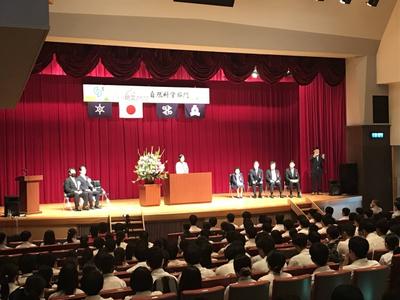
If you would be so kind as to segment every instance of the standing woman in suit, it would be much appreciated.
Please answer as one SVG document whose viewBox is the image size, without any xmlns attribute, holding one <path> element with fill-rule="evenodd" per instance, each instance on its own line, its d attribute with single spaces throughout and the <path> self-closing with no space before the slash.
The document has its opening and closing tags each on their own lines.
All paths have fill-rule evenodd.
<svg viewBox="0 0 400 300">
<path fill-rule="evenodd" d="M 322 179 L 324 164 L 325 156 L 323 153 L 321 156 L 319 147 L 314 147 L 312 155 L 310 159 L 311 172 L 312 188 L 312 194 L 319 194 L 321 191 L 322 183 Z"/>
<path fill-rule="evenodd" d="M 230 185 L 232 189 L 236 190 L 237 194 L 236 198 L 242 199 L 243 198 L 244 182 L 243 174 L 241 173 L 239 168 L 236 168 L 233 174 L 230 175 Z"/>
</svg>

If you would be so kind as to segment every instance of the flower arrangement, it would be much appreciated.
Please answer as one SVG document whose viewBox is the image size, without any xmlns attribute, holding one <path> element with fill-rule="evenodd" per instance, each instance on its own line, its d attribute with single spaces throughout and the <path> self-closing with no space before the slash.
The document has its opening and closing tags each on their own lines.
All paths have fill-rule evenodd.
<svg viewBox="0 0 400 300">
<path fill-rule="evenodd" d="M 168 177 L 168 173 L 165 169 L 165 165 L 167 161 L 163 162 L 161 161 L 164 151 L 161 151 L 159 147 L 157 151 L 153 151 L 153 146 L 150 151 L 145 150 L 141 155 L 139 151 L 139 159 L 135 167 L 134 173 L 136 173 L 138 178 L 134 183 L 139 182 L 137 181 L 142 181 L 146 184 L 153 184 L 157 181 L 166 179 Z"/>
</svg>

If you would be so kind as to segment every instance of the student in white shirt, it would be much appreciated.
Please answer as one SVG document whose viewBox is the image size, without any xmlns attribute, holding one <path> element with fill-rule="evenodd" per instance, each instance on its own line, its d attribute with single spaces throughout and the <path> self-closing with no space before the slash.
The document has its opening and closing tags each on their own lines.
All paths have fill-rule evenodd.
<svg viewBox="0 0 400 300">
<path fill-rule="evenodd" d="M 7 246 L 7 236 L 4 232 L 0 232 L 0 249 L 9 249 L 11 248 Z"/>
<path fill-rule="evenodd" d="M 103 274 L 104 281 L 103 286 L 103 290 L 106 290 L 120 288 L 125 288 L 126 286 L 126 282 L 113 274 L 115 266 L 115 261 L 114 256 L 108 253 L 104 252 L 101 253 L 96 256 L 96 264 L 100 269 L 100 270 Z"/>
<path fill-rule="evenodd" d="M 385 243 L 384 238 L 383 238 L 376 233 L 376 227 L 372 221 L 366 220 L 360 224 L 359 231 L 359 233 L 362 237 L 366 238 L 369 244 L 369 247 L 370 251 L 380 250 L 385 249 Z"/>
<path fill-rule="evenodd" d="M 0 293 L 0 299 L 8 299 L 8 295 L 10 294 L 20 286 L 17 283 L 18 274 L 19 272 L 18 268 L 15 264 L 11 263 L 6 263 L 1 267 L 0 278 L 0 282 L 1 286 Z"/>
<path fill-rule="evenodd" d="M 269 270 L 267 262 L 267 257 L 274 249 L 275 251 L 275 244 L 272 238 L 268 235 L 264 236 L 258 237 L 256 239 L 256 243 L 259 254 L 261 258 L 261 259 L 253 263 L 252 268 L 252 272 L 255 273 L 267 273 Z"/>
<path fill-rule="evenodd" d="M 257 234 L 257 230 L 254 226 L 246 229 L 246 235 L 248 239 L 245 244 L 245 249 L 256 247 L 256 244 L 255 239 Z"/>
<path fill-rule="evenodd" d="M 275 217 L 276 224 L 275 225 L 272 229 L 272 231 L 275 230 L 277 230 L 281 232 L 281 233 L 285 232 L 284 219 L 284 215 L 282 214 L 277 214 Z"/>
<path fill-rule="evenodd" d="M 26 248 L 37 247 L 37 245 L 32 243 L 31 242 L 31 237 L 32 235 L 30 231 L 22 231 L 20 234 L 20 238 L 22 242 L 21 244 L 16 247 L 17 248 Z"/>
<path fill-rule="evenodd" d="M 152 291 L 153 287 L 153 280 L 151 274 L 151 273 L 148 269 L 148 268 L 143 267 L 139 267 L 131 274 L 130 281 L 130 285 L 131 289 L 136 293 L 132 296 L 126 296 L 125 299 L 126 300 L 144 297 L 161 295 L 163 294 L 159 291 Z"/>
<path fill-rule="evenodd" d="M 333 270 L 327 265 L 329 256 L 329 251 L 328 247 L 324 244 L 320 243 L 313 243 L 310 248 L 310 251 L 311 259 L 316 266 L 317 264 L 317 268 L 314 271 L 312 277 L 312 282 L 314 279 L 314 275 L 319 273 L 326 272 L 331 272 L 335 271 Z"/>
<path fill-rule="evenodd" d="M 135 257 L 138 261 L 138 262 L 126 271 L 129 273 L 135 272 L 134 271 L 135 269 L 139 267 L 144 267 L 149 268 L 149 266 L 147 264 L 147 259 L 149 251 L 149 249 L 146 243 L 144 242 L 139 242 L 135 250 Z"/>
<path fill-rule="evenodd" d="M 367 256 L 369 249 L 369 243 L 365 238 L 356 236 L 349 239 L 349 259 L 352 263 L 343 267 L 343 270 L 352 270 L 377 266 L 381 265 L 377 261 L 373 260 L 368 260 Z"/>
<path fill-rule="evenodd" d="M 309 231 L 309 227 L 310 223 L 307 218 L 303 215 L 301 215 L 300 217 L 299 215 L 300 230 L 298 232 L 303 234 L 308 235 Z"/>
<path fill-rule="evenodd" d="M 56 292 L 51 294 L 48 299 L 55 297 L 70 295 L 75 295 L 85 293 L 80 289 L 78 288 L 79 282 L 78 271 L 75 265 L 71 264 L 65 264 L 61 269 L 58 277 L 57 288 Z"/>
<path fill-rule="evenodd" d="M 288 273 L 282 272 L 283 267 L 285 266 L 286 260 L 285 256 L 282 253 L 275 251 L 268 256 L 267 261 L 269 270 L 268 274 L 258 279 L 258 281 L 268 281 L 270 282 L 269 289 L 269 297 L 273 296 L 272 295 L 273 287 L 274 280 L 277 278 L 285 278 L 292 277 L 292 275 Z"/>
<path fill-rule="evenodd" d="M 185 156 L 183 154 L 179 154 L 178 159 L 180 160 L 176 163 L 175 168 L 176 175 L 177 174 L 187 174 L 189 173 L 189 169 L 188 165 L 185 161 Z"/>
<path fill-rule="evenodd" d="M 101 289 L 102 290 L 103 289 L 103 285 L 104 281 L 103 276 L 98 270 L 95 269 L 85 274 L 83 274 L 81 281 L 81 286 L 83 290 L 86 294 L 88 296 L 84 299 L 91 300 L 101 300 L 105 299 L 100 296 Z M 111 300 L 113 299 L 111 298 L 106 298 Z"/>
<path fill-rule="evenodd" d="M 323 226 L 318 232 L 319 234 L 324 235 L 326 234 L 327 227 L 334 224 L 334 219 L 329 215 L 325 215 L 321 217 L 321 222 Z"/>
<path fill-rule="evenodd" d="M 348 245 L 350 238 L 354 236 L 355 232 L 355 227 L 353 224 L 349 223 L 344 223 L 346 224 L 342 224 L 338 227 L 341 233 L 341 239 L 338 244 L 337 249 L 338 255 L 339 253 L 340 262 L 343 264 L 347 264 L 346 259 L 348 257 L 349 249 Z"/>
<path fill-rule="evenodd" d="M 313 223 L 317 226 L 318 230 L 322 229 L 323 228 L 322 219 L 322 215 L 318 212 L 314 212 L 312 215 L 312 216 L 314 220 L 314 222 L 309 221 L 311 222 L 309 223 Z"/>
<path fill-rule="evenodd" d="M 234 258 L 239 255 L 243 255 L 245 254 L 245 250 L 242 242 L 236 240 L 231 243 L 226 249 L 224 253 L 225 257 L 228 261 L 228 263 L 218 267 L 215 272 L 217 276 L 225 276 L 231 274 L 235 274 L 234 265 L 233 266 L 234 260 Z"/>
<path fill-rule="evenodd" d="M 289 232 L 292 229 L 294 229 L 294 224 L 293 220 L 289 219 L 285 219 L 283 223 L 284 227 L 284 233 L 282 235 L 283 238 L 288 238 L 290 237 Z"/>
<path fill-rule="evenodd" d="M 191 227 L 190 225 L 189 232 L 192 233 L 200 233 L 202 229 L 197 226 L 198 218 L 196 215 L 193 214 L 189 216 L 189 220 Z"/>
<path fill-rule="evenodd" d="M 176 277 L 170 274 L 163 269 L 164 263 L 164 256 L 162 251 L 161 248 L 156 247 L 152 247 L 154 248 L 149 249 L 147 261 L 147 265 L 149 266 L 153 280 L 153 282 L 163 277 L 171 277 L 175 279 L 177 281 Z"/>
<path fill-rule="evenodd" d="M 202 267 L 200 263 L 201 259 L 201 254 L 202 256 L 201 249 L 195 244 L 191 244 L 186 247 L 186 248 L 184 252 L 184 258 L 187 264 L 187 265 L 196 267 L 200 272 L 202 279 L 215 276 L 215 272 L 212 270 Z"/>
<path fill-rule="evenodd" d="M 194 266 L 187 266 L 184 270 L 183 268 L 179 281 L 179 293 L 189 290 L 194 290 L 201 289 L 202 287 L 202 277 L 200 273 L 199 269 Z"/>
<path fill-rule="evenodd" d="M 250 282 L 254 282 L 256 281 L 252 279 L 251 274 L 251 259 L 246 255 L 242 255 L 237 257 L 234 259 L 234 268 L 238 283 Z M 225 290 L 224 296 L 224 300 L 228 300 L 229 298 L 229 294 L 230 286 L 233 284 L 230 284 Z"/>
<path fill-rule="evenodd" d="M 308 238 L 306 234 L 300 233 L 299 232 L 295 238 L 294 237 L 293 244 L 295 247 L 299 252 L 300 253 L 296 255 L 291 258 L 290 259 L 288 265 L 290 267 L 300 267 L 307 266 L 313 264 L 309 251 L 306 247 L 307 247 L 307 242 Z"/>
<path fill-rule="evenodd" d="M 235 219 L 235 215 L 232 213 L 228 213 L 226 217 L 226 219 L 228 223 L 233 225 L 235 228 L 236 229 L 240 227 L 234 223 Z"/>
<path fill-rule="evenodd" d="M 383 265 L 391 266 L 393 254 L 396 249 L 400 250 L 399 247 L 399 238 L 394 234 L 390 234 L 386 236 L 385 240 L 385 244 L 386 248 L 388 251 L 387 253 L 382 255 L 379 262 L 382 266 Z"/>
<path fill-rule="evenodd" d="M 342 207 L 342 217 L 338 219 L 340 220 L 338 221 L 345 221 L 349 220 L 350 209 L 348 207 L 344 207 L 343 209 Z"/>
</svg>

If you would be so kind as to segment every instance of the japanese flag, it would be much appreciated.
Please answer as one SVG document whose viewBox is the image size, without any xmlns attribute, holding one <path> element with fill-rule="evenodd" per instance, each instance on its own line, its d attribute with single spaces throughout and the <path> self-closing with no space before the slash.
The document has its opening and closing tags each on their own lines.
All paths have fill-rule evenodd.
<svg viewBox="0 0 400 300">
<path fill-rule="evenodd" d="M 143 118 L 143 103 L 140 101 L 134 100 L 130 100 L 128 101 L 120 101 L 119 104 L 119 114 L 120 118 Z"/>
</svg>

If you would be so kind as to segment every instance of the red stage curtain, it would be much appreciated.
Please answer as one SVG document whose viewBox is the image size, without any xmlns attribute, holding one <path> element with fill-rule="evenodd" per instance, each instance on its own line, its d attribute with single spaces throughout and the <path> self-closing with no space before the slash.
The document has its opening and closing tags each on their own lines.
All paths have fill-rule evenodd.
<svg viewBox="0 0 400 300">
<path fill-rule="evenodd" d="M 92 71 L 101 60 L 110 73 L 121 79 L 129 79 L 138 69 L 140 59 L 146 64 L 147 69 L 154 79 L 164 81 L 173 77 L 180 67 L 184 67 L 193 79 L 200 81 L 209 80 L 216 72 L 218 68 L 222 68 L 227 79 L 236 82 L 243 82 L 248 78 L 255 68 L 259 71 L 261 79 L 269 83 L 275 83 L 284 77 L 289 69 L 297 83 L 304 85 L 310 84 L 318 73 L 322 74 L 326 82 L 332 86 L 338 85 L 343 81 L 345 74 L 345 59 L 259 55 L 226 53 L 220 54 L 206 52 L 132 48 L 89 45 L 53 43 L 46 43 L 38 59 L 33 73 L 41 72 L 50 62 L 50 58 L 55 54 L 57 60 L 63 69 L 65 73 L 73 77 L 83 77 Z"/>
<path fill-rule="evenodd" d="M 182 107 L 177 120 L 157 120 L 154 104 L 144 105 L 144 120 L 124 120 L 118 118 L 118 105 L 114 105 L 112 119 L 101 120 L 87 118 L 87 106 L 82 100 L 82 80 L 64 76 L 32 75 L 21 100 L 15 109 L 0 109 L 0 154 L 3 163 L 0 167 L 0 199 L 18 192 L 14 178 L 27 168 L 29 174 L 44 174 L 41 192 L 42 203 L 63 202 L 63 182 L 68 168 L 86 164 L 91 178 L 99 178 L 112 199 L 138 197 L 137 185 L 132 184 L 134 166 L 138 157 L 138 151 L 154 146 L 164 148 L 169 170 L 173 172 L 178 153 L 185 153 L 191 172 L 211 171 L 213 175 L 213 193 L 228 192 L 228 174 L 238 165 L 246 176 L 255 159 L 259 160 L 262 168 L 266 168 L 270 160 L 275 160 L 283 173 L 290 159 L 299 160 L 303 145 L 299 139 L 302 135 L 299 116 L 299 86 L 295 83 L 281 83 L 273 85 L 262 83 L 202 82 L 188 81 L 168 81 L 167 85 L 210 87 L 211 103 L 206 110 L 206 118 L 202 120 L 185 120 Z M 328 88 L 322 80 L 308 88 L 301 89 L 303 104 L 309 106 L 303 94 L 316 88 L 331 92 L 331 98 L 344 96 L 343 89 Z M 342 147 L 341 141 L 323 131 L 314 134 L 322 136 L 321 147 Z M 318 92 L 319 99 L 310 97 L 310 108 L 301 108 L 311 112 L 328 92 Z M 152 80 L 131 80 L 130 84 L 161 84 Z M 320 119 L 322 129 L 326 118 L 336 118 L 333 110 L 330 115 Z M 308 123 L 306 130 L 311 130 L 312 123 Z M 334 154 L 326 153 L 329 159 Z M 339 100 L 336 105 L 344 105 Z M 315 141 L 310 139 L 310 146 Z"/>
<path fill-rule="evenodd" d="M 309 159 L 313 148 L 317 146 L 320 147 L 321 153 L 325 153 L 326 157 L 325 170 L 323 185 L 325 191 L 328 190 L 328 180 L 339 178 L 339 164 L 346 162 L 345 145 L 346 113 L 345 108 L 345 83 L 343 82 L 336 87 L 332 87 L 325 83 L 322 76 L 318 75 L 311 84 L 304 86 L 299 86 L 300 142 L 300 167 L 302 178 L 302 189 L 308 191 L 311 189 L 311 180 Z"/>
</svg>

